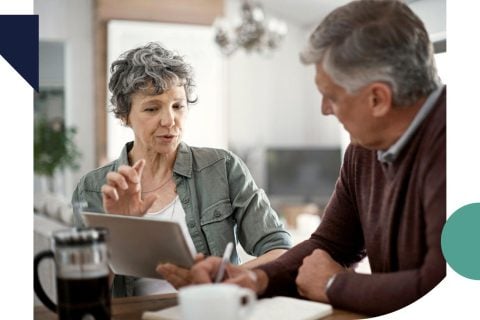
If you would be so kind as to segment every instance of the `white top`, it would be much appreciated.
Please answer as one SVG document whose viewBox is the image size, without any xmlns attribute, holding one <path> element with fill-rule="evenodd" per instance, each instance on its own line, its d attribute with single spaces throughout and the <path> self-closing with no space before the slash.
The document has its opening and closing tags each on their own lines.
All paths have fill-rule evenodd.
<svg viewBox="0 0 480 320">
<path fill-rule="evenodd" d="M 192 255 L 196 253 L 195 247 L 192 239 L 189 233 L 185 220 L 185 212 L 177 195 L 173 201 L 160 211 L 152 213 L 146 213 L 145 216 L 151 219 L 166 221 L 173 221 L 178 223 L 181 227 L 186 239 Z M 137 296 L 159 294 L 170 293 L 176 292 L 176 289 L 169 283 L 165 280 L 146 278 L 138 278 L 135 282 L 134 294 Z"/>
</svg>

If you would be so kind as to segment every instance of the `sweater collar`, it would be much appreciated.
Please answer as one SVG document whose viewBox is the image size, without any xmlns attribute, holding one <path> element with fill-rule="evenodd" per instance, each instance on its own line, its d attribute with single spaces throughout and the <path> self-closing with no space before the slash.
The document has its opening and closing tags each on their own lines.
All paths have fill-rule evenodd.
<svg viewBox="0 0 480 320">
<path fill-rule="evenodd" d="M 385 163 L 393 163 L 397 159 L 399 155 L 420 125 L 421 125 L 430 112 L 435 106 L 438 99 L 440 95 L 444 90 L 444 86 L 442 85 L 431 93 L 418 112 L 412 121 L 407 129 L 397 141 L 391 146 L 387 150 L 381 151 L 383 150 L 377 150 L 377 158 L 380 162 Z"/>
</svg>

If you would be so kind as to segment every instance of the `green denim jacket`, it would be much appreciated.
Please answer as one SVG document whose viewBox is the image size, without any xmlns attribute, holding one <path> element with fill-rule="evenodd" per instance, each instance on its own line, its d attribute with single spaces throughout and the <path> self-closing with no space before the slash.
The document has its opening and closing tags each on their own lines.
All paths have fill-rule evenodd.
<svg viewBox="0 0 480 320">
<path fill-rule="evenodd" d="M 208 255 L 221 256 L 228 242 L 240 243 L 247 253 L 254 256 L 259 256 L 273 249 L 289 249 L 292 244 L 289 233 L 285 231 L 263 190 L 257 187 L 246 166 L 237 156 L 228 151 L 219 149 L 191 147 L 182 142 L 179 146 L 173 172 L 177 188 L 177 193 L 184 209 L 186 222 L 190 234 L 197 251 Z M 133 147 L 133 142 L 129 142 L 123 149 L 118 159 L 83 176 L 77 186 L 73 194 L 72 202 L 85 201 L 89 204 L 85 211 L 104 212 L 102 203 L 101 186 L 106 183 L 106 176 L 108 172 L 117 170 L 120 165 L 128 164 L 128 151 Z M 133 295 L 133 280 L 115 278 L 113 292 L 114 296 Z M 231 257 L 231 263 L 240 264 L 235 248 Z"/>
</svg>

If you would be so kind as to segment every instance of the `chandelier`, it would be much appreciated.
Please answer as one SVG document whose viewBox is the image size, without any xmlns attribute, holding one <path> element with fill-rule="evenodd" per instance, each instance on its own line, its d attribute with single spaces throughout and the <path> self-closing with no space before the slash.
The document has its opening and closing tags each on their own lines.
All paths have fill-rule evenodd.
<svg viewBox="0 0 480 320">
<path fill-rule="evenodd" d="M 241 7 L 241 23 L 230 29 L 223 19 L 217 19 L 215 23 L 215 42 L 220 48 L 223 54 L 229 56 L 239 48 L 243 48 L 248 52 L 268 53 L 279 47 L 287 32 L 287 28 L 286 23 L 274 18 L 266 19 L 262 6 L 257 2 L 243 0 Z"/>
</svg>

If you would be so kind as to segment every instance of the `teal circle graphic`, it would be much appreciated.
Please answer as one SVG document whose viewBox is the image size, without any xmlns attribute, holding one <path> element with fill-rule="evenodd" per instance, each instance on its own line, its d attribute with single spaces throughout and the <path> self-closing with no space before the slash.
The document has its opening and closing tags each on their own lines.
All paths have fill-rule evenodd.
<svg viewBox="0 0 480 320">
<path fill-rule="evenodd" d="M 443 254 L 448 264 L 459 274 L 469 279 L 480 280 L 480 203 L 473 203 L 464 206 L 455 211 L 448 219 L 443 229 L 441 239 L 441 245 Z"/>
</svg>

